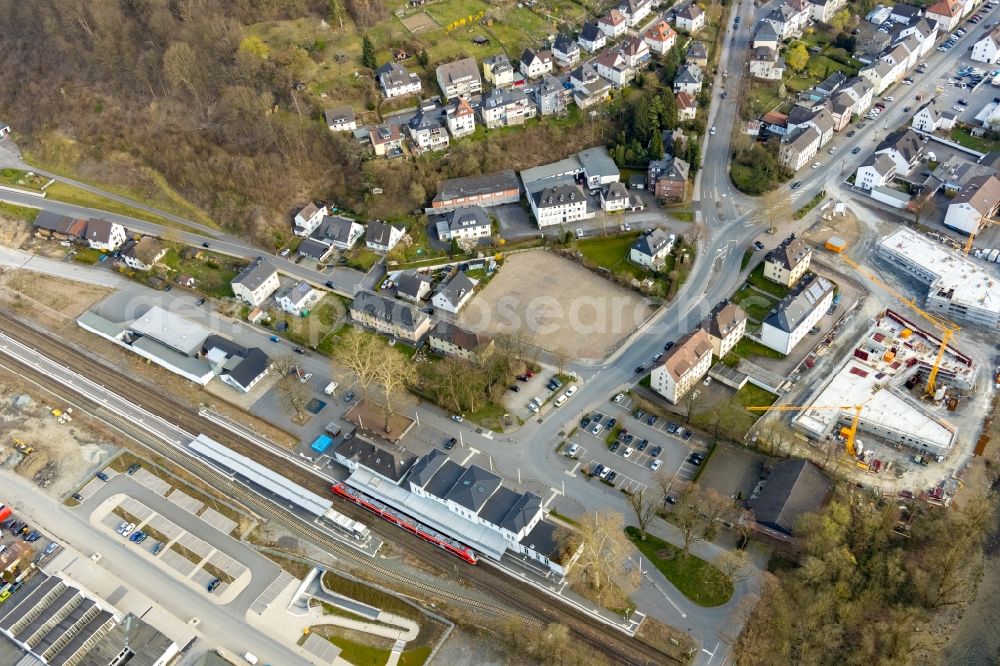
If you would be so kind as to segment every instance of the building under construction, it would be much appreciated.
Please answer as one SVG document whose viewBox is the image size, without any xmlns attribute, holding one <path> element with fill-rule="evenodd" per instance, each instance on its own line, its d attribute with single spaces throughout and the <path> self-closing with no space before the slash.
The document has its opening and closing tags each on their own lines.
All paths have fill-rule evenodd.
<svg viewBox="0 0 1000 666">
<path fill-rule="evenodd" d="M 795 427 L 814 439 L 823 440 L 837 435 L 840 428 L 847 428 L 858 417 L 857 432 L 867 434 L 889 444 L 905 446 L 935 456 L 946 456 L 953 447 L 957 433 L 954 425 L 940 418 L 910 393 L 913 388 L 925 385 L 938 356 L 941 340 L 891 310 L 886 310 L 859 341 L 850 355 L 791 421 Z M 968 391 L 975 386 L 977 369 L 972 359 L 949 346 L 944 351 L 938 364 L 936 402 L 945 399 L 949 388 Z M 864 445 L 856 442 L 857 455 L 864 457 Z M 838 405 L 842 409 L 828 409 Z"/>
</svg>

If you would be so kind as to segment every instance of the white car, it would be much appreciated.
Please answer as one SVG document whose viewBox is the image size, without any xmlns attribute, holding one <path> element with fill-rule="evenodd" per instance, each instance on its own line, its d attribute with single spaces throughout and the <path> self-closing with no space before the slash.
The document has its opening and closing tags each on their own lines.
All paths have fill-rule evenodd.
<svg viewBox="0 0 1000 666">
<path fill-rule="evenodd" d="M 129 523 L 121 533 L 125 537 L 129 536 L 135 528 L 137 526 L 133 523 Z"/>
<path fill-rule="evenodd" d="M 612 472 L 611 468 L 607 467 L 600 472 L 599 478 L 604 479 Z"/>
<path fill-rule="evenodd" d="M 584 232 L 582 228 L 577 228 L 575 233 L 577 239 L 582 239 L 584 236 Z"/>
<path fill-rule="evenodd" d="M 716 128 L 717 127 L 713 126 L 710 131 L 711 136 L 716 134 Z"/>
<path fill-rule="evenodd" d="M 659 459 L 657 459 L 651 464 L 650 469 L 655 472 L 656 471 L 661 467 L 663 461 Z"/>
<path fill-rule="evenodd" d="M 603 425 L 599 423 L 596 423 L 591 430 L 591 434 L 597 436 L 603 429 Z"/>
<path fill-rule="evenodd" d="M 613 402 L 616 404 L 620 404 L 624 399 L 624 395 L 623 393 L 619 393 L 614 397 Z"/>
<path fill-rule="evenodd" d="M 564 394 L 567 398 L 571 397 L 576 393 L 577 389 L 578 388 L 574 385 L 570 385 L 566 390 Z"/>
<path fill-rule="evenodd" d="M 631 456 L 634 451 L 632 447 L 627 447 L 623 453 L 623 457 L 627 459 Z"/>
<path fill-rule="evenodd" d="M 812 165 L 813 170 L 820 167 L 820 162 L 817 162 Z"/>
<path fill-rule="evenodd" d="M 533 403 L 530 403 L 528 406 L 529 411 L 533 413 L 538 413 L 540 408 Z"/>
<path fill-rule="evenodd" d="M 562 406 L 568 399 L 567 395 L 562 395 L 557 398 L 554 402 L 554 406 L 558 408 Z"/>
<path fill-rule="evenodd" d="M 119 535 L 123 534 L 125 529 L 129 526 L 127 521 L 122 521 L 119 525 L 116 530 Z"/>
<path fill-rule="evenodd" d="M 579 452 L 580 447 L 576 444 L 572 444 L 568 449 L 565 456 L 571 457 L 575 457 Z"/>
</svg>

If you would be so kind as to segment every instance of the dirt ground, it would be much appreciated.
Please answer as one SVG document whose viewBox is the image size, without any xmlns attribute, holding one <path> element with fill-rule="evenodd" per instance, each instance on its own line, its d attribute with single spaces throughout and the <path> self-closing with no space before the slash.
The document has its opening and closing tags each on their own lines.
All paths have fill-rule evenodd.
<svg viewBox="0 0 1000 666">
<path fill-rule="evenodd" d="M 33 390 L 22 381 L 5 371 L 0 376 L 0 466 L 13 469 L 24 477 L 31 479 L 57 497 L 70 493 L 78 486 L 81 479 L 117 450 L 108 440 L 76 420 L 61 424 L 51 413 L 52 407 L 62 407 L 52 397 L 37 389 Z M 25 456 L 15 448 L 15 438 L 34 451 Z"/>
<path fill-rule="evenodd" d="M 848 250 L 857 244 L 861 231 L 857 218 L 849 206 L 844 215 L 832 215 L 832 207 L 823 213 L 824 217 L 828 214 L 832 216 L 830 220 L 819 218 L 801 237 L 812 246 L 822 248 L 827 240 L 832 236 L 838 236 L 846 241 Z"/>
<path fill-rule="evenodd" d="M 655 309 L 638 295 L 615 285 L 573 262 L 546 251 L 531 251 L 510 256 L 496 276 L 465 308 L 459 320 L 465 326 L 492 334 L 505 333 L 520 333 L 525 342 L 555 354 L 577 359 L 598 360 L 610 354 L 621 340 L 630 335 Z"/>
<path fill-rule="evenodd" d="M 0 304 L 9 308 L 15 312 L 29 314 L 33 318 L 46 325 L 64 325 L 71 322 L 94 303 L 111 292 L 108 288 L 101 287 L 44 275 L 30 271 L 19 269 L 0 271 Z"/>
</svg>

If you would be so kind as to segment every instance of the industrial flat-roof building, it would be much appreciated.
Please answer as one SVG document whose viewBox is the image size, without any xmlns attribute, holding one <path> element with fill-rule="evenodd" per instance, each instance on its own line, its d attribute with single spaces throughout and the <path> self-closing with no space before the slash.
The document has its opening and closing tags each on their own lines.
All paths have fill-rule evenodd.
<svg viewBox="0 0 1000 666">
<path fill-rule="evenodd" d="M 506 170 L 500 172 L 446 180 L 441 183 L 438 194 L 433 198 L 430 208 L 424 209 L 427 214 L 441 213 L 468 206 L 479 206 L 486 207 L 518 202 L 520 198 L 520 187 L 514 170 Z"/>
<path fill-rule="evenodd" d="M 947 317 L 991 327 L 1000 326 L 1000 281 L 968 258 L 937 243 L 907 228 L 901 228 L 880 242 L 877 247 L 877 255 L 896 269 L 921 281 L 929 287 L 925 303 L 927 309 Z"/>
</svg>

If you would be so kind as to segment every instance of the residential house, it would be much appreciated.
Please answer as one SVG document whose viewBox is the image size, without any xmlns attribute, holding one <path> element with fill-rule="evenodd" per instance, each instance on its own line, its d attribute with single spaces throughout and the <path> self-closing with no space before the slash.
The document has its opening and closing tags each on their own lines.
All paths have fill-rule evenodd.
<svg viewBox="0 0 1000 666">
<path fill-rule="evenodd" d="M 404 271 L 396 279 L 396 296 L 419 304 L 428 298 L 431 292 L 433 285 L 433 280 L 429 277 L 415 271 Z"/>
<path fill-rule="evenodd" d="M 898 24 L 909 24 L 914 22 L 919 19 L 922 13 L 921 8 L 903 3 L 898 3 L 893 5 L 889 19 Z"/>
<path fill-rule="evenodd" d="M 789 288 L 794 287 L 806 272 L 811 264 L 812 248 L 801 239 L 793 234 L 765 255 L 763 266 L 763 276 L 767 279 Z"/>
<path fill-rule="evenodd" d="M 630 35 L 626 39 L 621 48 L 621 52 L 628 67 L 637 68 L 641 66 L 650 59 L 650 47 L 640 35 Z"/>
<path fill-rule="evenodd" d="M 406 228 L 397 226 L 377 220 L 368 223 L 365 236 L 367 248 L 373 251 L 381 253 L 387 253 L 393 249 L 396 245 L 406 234 Z"/>
<path fill-rule="evenodd" d="M 938 22 L 940 32 L 948 33 L 951 32 L 957 28 L 963 16 L 963 0 L 940 0 L 925 9 L 925 16 L 928 20 Z"/>
<path fill-rule="evenodd" d="M 427 213 L 440 213 L 467 206 L 479 206 L 486 207 L 510 203 L 517 203 L 520 199 L 520 187 L 516 173 L 510 169 L 500 172 L 445 180 L 440 184 L 438 193 L 432 201 Z"/>
<path fill-rule="evenodd" d="M 691 40 L 689 43 L 685 53 L 685 62 L 696 65 L 703 69 L 707 67 L 708 61 L 707 49 L 705 43 L 700 41 Z"/>
<path fill-rule="evenodd" d="M 592 67 L 586 65 L 587 68 L 594 72 L 595 81 L 586 85 L 574 85 L 572 91 L 572 101 L 582 110 L 603 102 L 607 100 L 612 90 L 612 83 L 606 79 L 596 74 Z"/>
<path fill-rule="evenodd" d="M 523 89 L 494 89 L 485 99 L 480 108 L 480 113 L 486 128 L 493 129 L 501 127 L 521 125 L 527 120 L 537 115 L 537 106 Z"/>
<path fill-rule="evenodd" d="M 332 131 L 352 131 L 357 129 L 356 117 L 351 107 L 340 107 L 324 111 L 324 117 L 328 128 Z"/>
<path fill-rule="evenodd" d="M 515 71 L 508 57 L 503 54 L 499 54 L 486 58 L 483 62 L 483 78 L 495 87 L 507 87 L 514 83 L 515 75 Z"/>
<path fill-rule="evenodd" d="M 703 83 L 703 72 L 699 66 L 692 64 L 684 64 L 679 69 L 674 79 L 673 88 L 675 93 L 685 92 L 692 95 L 696 95 L 701 91 Z"/>
<path fill-rule="evenodd" d="M 402 139 L 399 126 L 395 125 L 379 125 L 369 131 L 369 137 L 373 147 L 376 156 L 394 157 L 402 154 Z"/>
<path fill-rule="evenodd" d="M 801 17 L 789 4 L 785 3 L 776 7 L 767 14 L 763 20 L 771 24 L 780 39 L 788 39 L 800 33 L 804 26 L 804 22 Z"/>
<path fill-rule="evenodd" d="M 926 133 L 932 133 L 938 130 L 951 130 L 954 126 L 956 119 L 956 114 L 950 111 L 939 111 L 935 104 L 935 100 L 932 100 L 919 109 L 913 117 L 911 121 L 911 128 Z"/>
<path fill-rule="evenodd" d="M 713 348 L 711 339 L 707 332 L 699 328 L 680 340 L 653 369 L 650 378 L 652 388 L 674 405 L 679 403 L 685 394 L 707 374 L 711 364 Z"/>
<path fill-rule="evenodd" d="M 323 293 L 304 280 L 292 285 L 278 290 L 274 296 L 279 306 L 284 312 L 297 316 L 306 316 L 311 308 L 323 297 Z"/>
<path fill-rule="evenodd" d="M 899 77 L 907 70 L 914 66 L 916 57 L 919 52 L 919 43 L 910 43 L 911 37 L 909 37 L 904 41 L 896 44 L 895 46 L 882 56 L 882 60 L 893 66 Z"/>
<path fill-rule="evenodd" d="M 629 207 L 630 196 L 624 184 L 620 182 L 614 182 L 604 187 L 601 192 L 601 208 L 606 212 L 611 212 L 622 211 Z"/>
<path fill-rule="evenodd" d="M 966 234 L 979 231 L 984 221 L 989 221 L 997 212 L 1000 202 L 1000 181 L 994 175 L 981 175 L 969 179 L 958 193 L 950 202 L 943 222 L 945 226 Z"/>
<path fill-rule="evenodd" d="M 487 238 L 491 235 L 491 221 L 486 211 L 481 206 L 471 206 L 456 209 L 436 223 L 436 230 L 441 241 Z"/>
<path fill-rule="evenodd" d="M 833 138 L 834 123 L 826 103 L 810 107 L 799 104 L 794 105 L 787 115 L 786 125 L 789 132 L 802 127 L 814 127 L 820 134 L 820 148 Z"/>
<path fill-rule="evenodd" d="M 767 80 L 780 80 L 783 76 L 785 65 L 784 61 L 775 50 L 767 47 L 759 47 L 752 50 L 749 62 L 749 70 L 752 77 Z"/>
<path fill-rule="evenodd" d="M 919 45 L 918 57 L 924 57 L 934 48 L 938 35 L 938 24 L 925 18 L 919 18 L 916 22 L 903 27 L 900 33 L 900 37 L 912 36 L 916 38 Z"/>
<path fill-rule="evenodd" d="M 605 47 L 607 40 L 607 35 L 601 28 L 597 22 L 585 22 L 582 28 L 578 40 L 581 47 L 589 52 L 594 53 Z"/>
<path fill-rule="evenodd" d="M 587 87 L 592 85 L 601 79 L 595 68 L 588 63 L 583 63 L 572 71 L 569 79 L 571 86 L 575 89 Z"/>
<path fill-rule="evenodd" d="M 571 91 L 559 80 L 548 76 L 536 85 L 533 92 L 535 104 L 539 115 L 545 116 L 562 113 L 565 109 L 566 101 Z"/>
<path fill-rule="evenodd" d="M 417 75 L 409 72 L 405 67 L 395 62 L 389 62 L 376 70 L 376 77 L 385 97 L 389 99 L 419 93 L 422 87 L 421 81 Z"/>
<path fill-rule="evenodd" d="M 575 66 L 580 60 L 580 45 L 569 35 L 565 33 L 560 33 L 556 38 L 553 43 L 551 51 L 556 63 L 563 68 L 567 68 Z"/>
<path fill-rule="evenodd" d="M 540 228 L 568 223 L 594 217 L 595 212 L 588 210 L 587 197 L 571 177 L 563 177 L 543 180 L 532 184 L 536 189 L 530 192 L 528 198 L 530 207 Z"/>
<path fill-rule="evenodd" d="M 654 270 L 660 270 L 663 266 L 666 259 L 673 249 L 676 239 L 675 234 L 669 234 L 657 228 L 639 236 L 630 247 L 629 260 L 633 263 Z"/>
<path fill-rule="evenodd" d="M 436 70 L 436 78 L 444 99 L 450 100 L 456 97 L 463 97 L 468 98 L 482 91 L 482 80 L 480 76 L 479 69 L 475 59 L 470 56 L 459 60 L 439 65 Z"/>
<path fill-rule="evenodd" d="M 834 288 L 832 283 L 820 276 L 801 280 L 799 286 L 777 306 L 761 325 L 760 338 L 762 344 L 787 356 L 795 347 L 820 320 L 832 303 Z"/>
<path fill-rule="evenodd" d="M 695 96 L 685 92 L 679 92 L 675 94 L 675 99 L 677 110 L 677 117 L 679 122 L 683 122 L 687 120 L 695 120 L 697 113 L 697 102 Z"/>
<path fill-rule="evenodd" d="M 453 138 L 459 138 L 474 133 L 475 129 L 475 112 L 467 100 L 463 97 L 458 97 L 450 103 L 446 109 L 446 121 L 448 130 Z"/>
<path fill-rule="evenodd" d="M 294 218 L 293 233 L 298 236 L 305 237 L 309 236 L 321 222 L 323 218 L 328 212 L 325 205 L 319 206 L 311 202 L 297 213 Z"/>
<path fill-rule="evenodd" d="M 399 484 L 404 476 L 416 462 L 417 457 L 398 448 L 390 449 L 382 446 L 378 446 L 362 437 L 354 436 L 339 443 L 333 451 L 333 459 L 353 474 L 362 468 L 374 475 L 369 477 L 373 483 L 390 482 L 390 484 Z"/>
<path fill-rule="evenodd" d="M 445 280 L 431 299 L 432 305 L 437 309 L 452 313 L 457 313 L 473 296 L 477 281 L 470 278 L 462 271 L 458 271 L 449 279 Z"/>
<path fill-rule="evenodd" d="M 752 48 L 766 47 L 776 51 L 779 47 L 781 39 L 778 33 L 770 22 L 766 21 L 761 21 L 758 26 L 753 38 Z"/>
<path fill-rule="evenodd" d="M 812 20 L 824 23 L 829 23 L 831 18 L 843 7 L 846 5 L 846 0 L 810 0 L 810 13 Z"/>
<path fill-rule="evenodd" d="M 145 236 L 121 253 L 121 257 L 126 265 L 136 270 L 149 271 L 166 255 L 168 248 L 159 240 L 151 236 Z"/>
<path fill-rule="evenodd" d="M 648 165 L 646 189 L 659 198 L 680 201 L 686 197 L 690 166 L 686 161 L 674 156 L 669 156 L 664 159 L 658 160 L 651 160 Z"/>
<path fill-rule="evenodd" d="M 241 300 L 250 305 L 255 307 L 260 305 L 272 295 L 280 286 L 277 270 L 262 257 L 257 257 L 232 280 L 231 285 L 234 295 Z"/>
<path fill-rule="evenodd" d="M 779 160 L 783 166 L 793 171 L 800 169 L 810 162 L 817 154 L 820 147 L 821 133 L 814 127 L 810 125 L 803 127 L 799 127 L 784 136 L 779 151 Z"/>
<path fill-rule="evenodd" d="M 618 7 L 619 11 L 626 17 L 627 25 L 632 28 L 639 26 L 642 21 L 649 15 L 652 9 L 653 0 L 624 0 Z"/>
<path fill-rule="evenodd" d="M 858 29 L 858 33 L 855 37 L 855 42 L 854 55 L 860 57 L 867 57 L 873 60 L 889 46 L 892 40 L 892 35 L 886 30 L 882 29 L 877 25 L 867 22 L 863 22 Z"/>
<path fill-rule="evenodd" d="M 833 482 L 812 463 L 800 457 L 776 461 L 759 492 L 748 501 L 758 530 L 770 536 L 787 541 L 793 536 L 802 516 L 819 512 L 832 492 Z"/>
<path fill-rule="evenodd" d="M 788 132 L 787 125 L 787 115 L 776 111 L 770 111 L 761 116 L 761 121 L 769 133 L 784 137 Z"/>
<path fill-rule="evenodd" d="M 675 18 L 675 26 L 677 30 L 691 35 L 695 34 L 704 28 L 706 20 L 706 15 L 693 1 L 688 3 L 677 11 Z"/>
<path fill-rule="evenodd" d="M 207 336 L 201 344 L 201 358 L 210 364 L 213 375 L 217 375 L 224 382 L 246 394 L 268 374 L 272 362 L 264 351 L 256 347 L 245 347 L 231 340 L 215 334 Z"/>
<path fill-rule="evenodd" d="M 628 26 L 626 17 L 616 8 L 613 8 L 605 15 L 599 19 L 598 26 L 608 39 L 615 40 L 626 32 Z"/>
<path fill-rule="evenodd" d="M 671 50 L 674 46 L 676 42 L 677 34 L 667 21 L 661 19 L 643 33 L 643 39 L 649 47 L 652 52 L 662 56 Z"/>
<path fill-rule="evenodd" d="M 381 333 L 411 342 L 417 342 L 426 334 L 430 327 L 430 317 L 415 306 L 395 300 L 367 291 L 361 291 L 356 296 L 350 307 L 351 318 L 364 326 L 370 327 Z"/>
<path fill-rule="evenodd" d="M 461 358 L 470 361 L 478 360 L 486 357 L 493 353 L 495 346 L 494 340 L 490 336 L 461 328 L 447 321 L 442 320 L 437 323 L 428 336 L 428 343 L 431 350 L 443 355 Z"/>
<path fill-rule="evenodd" d="M 414 145 L 414 151 L 418 153 L 447 149 L 449 143 L 449 136 L 445 126 L 440 122 L 437 112 L 427 112 L 421 107 L 415 116 L 413 116 L 407 125 L 411 140 Z"/>
<path fill-rule="evenodd" d="M 887 155 L 894 162 L 897 174 L 905 175 L 919 162 L 923 155 L 923 145 L 918 135 L 910 129 L 906 128 L 891 132 L 876 148 L 874 153 Z"/>
<path fill-rule="evenodd" d="M 520 64 L 520 71 L 522 75 L 529 79 L 535 79 L 547 74 L 551 74 L 553 70 L 554 60 L 552 52 L 548 50 L 544 50 L 536 51 L 526 47 L 521 57 Z"/>
<path fill-rule="evenodd" d="M 993 64 L 1000 62 L 1000 25 L 985 35 L 974 44 L 970 58 L 975 61 Z"/>
<path fill-rule="evenodd" d="M 886 187 L 896 176 L 896 164 L 891 158 L 884 154 L 880 155 L 872 154 L 858 167 L 855 177 L 855 185 L 869 191 L 877 187 Z"/>
<path fill-rule="evenodd" d="M 355 221 L 341 216 L 326 216 L 317 228 L 298 247 L 298 254 L 323 262 L 336 248 L 343 251 L 350 250 L 364 232 L 364 227 Z"/>
<path fill-rule="evenodd" d="M 615 86 L 620 88 L 627 84 L 634 77 L 634 71 L 630 69 L 625 58 L 619 50 L 613 47 L 608 47 L 597 56 L 593 63 L 599 75 L 607 79 Z"/>
<path fill-rule="evenodd" d="M 724 358 L 744 335 L 748 318 L 744 310 L 737 305 L 728 301 L 724 301 L 713 308 L 711 312 L 701 324 L 701 329 L 707 333 L 711 342 L 713 355 L 720 359 Z"/>
<path fill-rule="evenodd" d="M 86 231 L 86 240 L 90 248 L 106 252 L 113 252 L 125 242 L 127 234 L 123 225 L 100 218 L 92 218 L 87 222 Z"/>
</svg>

